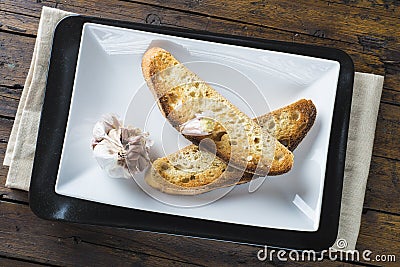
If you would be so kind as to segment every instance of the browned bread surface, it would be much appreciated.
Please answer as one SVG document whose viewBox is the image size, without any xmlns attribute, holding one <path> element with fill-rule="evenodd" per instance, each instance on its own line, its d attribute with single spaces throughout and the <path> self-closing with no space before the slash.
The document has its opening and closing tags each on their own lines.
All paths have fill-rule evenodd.
<svg viewBox="0 0 400 267">
<path fill-rule="evenodd" d="M 294 151 L 307 134 L 313 125 L 316 118 L 317 111 L 315 106 L 311 100 L 301 99 L 289 105 L 273 111 L 272 112 L 258 117 L 254 119 L 262 128 L 264 128 L 271 123 L 276 123 L 274 128 L 275 132 L 275 138 L 291 151 Z"/>
<path fill-rule="evenodd" d="M 145 80 L 155 96 L 160 109 L 172 125 L 179 130 L 179 126 L 192 119 L 198 114 L 204 111 L 211 111 L 215 116 L 217 123 L 209 136 L 184 136 L 198 146 L 202 139 L 211 138 L 215 143 L 217 156 L 221 158 L 225 163 L 229 163 L 238 168 L 260 175 L 265 175 L 272 171 L 277 174 L 284 173 L 290 170 L 293 164 L 293 154 L 270 134 L 237 108 L 221 95 L 175 59 L 171 54 L 163 49 L 155 47 L 148 50 L 142 58 L 142 69 Z"/>
<path fill-rule="evenodd" d="M 254 174 L 238 171 L 237 169 L 230 167 L 217 157 L 206 151 L 200 151 L 198 146 L 194 145 L 190 145 L 166 157 L 160 158 L 154 161 L 150 169 L 145 177 L 146 182 L 151 186 L 161 191 L 169 194 L 184 195 L 194 195 L 207 192 L 219 188 L 226 187 L 250 181 Z"/>
</svg>

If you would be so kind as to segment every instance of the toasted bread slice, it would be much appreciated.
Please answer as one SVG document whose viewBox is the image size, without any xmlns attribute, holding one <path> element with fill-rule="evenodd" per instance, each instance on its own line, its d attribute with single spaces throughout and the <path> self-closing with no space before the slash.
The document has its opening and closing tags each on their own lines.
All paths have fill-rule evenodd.
<svg viewBox="0 0 400 267">
<path fill-rule="evenodd" d="M 182 195 L 194 195 L 210 191 L 219 188 L 226 187 L 251 181 L 253 174 L 245 172 L 243 173 L 233 168 L 228 168 L 227 164 L 212 154 L 205 151 L 200 151 L 198 146 L 194 145 L 190 145 L 169 156 L 157 159 L 153 162 L 152 167 L 145 177 L 147 183 L 151 186 L 166 193 Z M 302 99 L 294 103 L 254 119 L 259 123 L 261 127 L 268 129 L 274 128 L 277 140 L 286 144 L 288 148 L 293 151 L 304 138 L 313 125 L 316 117 L 316 109 L 311 100 Z M 269 175 L 277 175 L 274 165 L 274 161 L 271 169 Z M 277 127 L 269 127 L 269 123 L 275 123 Z"/>
<path fill-rule="evenodd" d="M 216 148 L 216 153 L 224 162 L 228 163 L 236 168 L 260 175 L 267 175 L 271 168 L 273 159 L 277 159 L 275 165 L 277 173 L 284 173 L 290 170 L 293 164 L 293 154 L 270 134 L 211 87 L 173 57 L 170 53 L 163 49 L 155 47 L 148 50 L 144 55 L 142 61 L 142 71 L 148 86 L 155 96 L 160 109 L 169 122 L 178 130 L 186 123 L 206 111 L 212 113 L 213 128 L 209 135 L 197 136 L 183 135 L 197 146 L 204 138 L 209 138 L 214 141 Z"/>
</svg>

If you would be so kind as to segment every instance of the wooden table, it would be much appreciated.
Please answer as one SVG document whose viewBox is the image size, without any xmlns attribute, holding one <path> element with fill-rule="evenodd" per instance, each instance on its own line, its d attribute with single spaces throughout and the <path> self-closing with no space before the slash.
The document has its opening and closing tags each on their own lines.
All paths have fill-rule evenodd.
<svg viewBox="0 0 400 267">
<path fill-rule="evenodd" d="M 49 6 L 83 14 L 143 23 L 157 24 L 222 33 L 328 46 L 341 49 L 349 53 L 354 61 L 356 71 L 385 75 L 384 88 L 379 111 L 376 135 L 357 249 L 362 250 L 370 249 L 375 254 L 395 254 L 400 265 L 400 75 L 400 1 L 396 0 L 310 0 L 252 1 L 190 0 L 181 1 L 147 0 L 123 1 L 111 0 L 64 0 L 0 0 L 0 163 L 2 161 L 25 79 L 29 68 L 42 6 Z M 0 265 L 106 265 L 236 265 L 240 264 L 253 265 L 260 264 L 256 256 L 258 249 L 251 246 L 141 232 L 103 227 L 48 222 L 34 216 L 28 206 L 28 193 L 3 187 L 8 169 L 1 166 L 0 174 Z M 325 266 L 359 265 L 397 265 L 392 263 L 356 261 L 345 262 L 324 260 Z M 317 265 L 320 263 L 299 263 L 289 262 L 288 265 Z M 276 260 L 268 263 L 280 267 L 283 263 Z"/>
</svg>

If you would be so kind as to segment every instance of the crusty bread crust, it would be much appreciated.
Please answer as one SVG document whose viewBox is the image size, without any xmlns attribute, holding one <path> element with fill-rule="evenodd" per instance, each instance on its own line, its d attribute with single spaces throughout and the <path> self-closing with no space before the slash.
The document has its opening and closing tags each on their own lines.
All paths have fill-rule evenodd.
<svg viewBox="0 0 400 267">
<path fill-rule="evenodd" d="M 181 125 L 194 117 L 196 102 L 191 100 L 207 99 L 223 109 L 222 116 L 218 117 L 218 121 L 223 121 L 223 127 L 221 123 L 209 136 L 184 136 L 197 145 L 205 138 L 210 138 L 216 143 L 216 154 L 225 162 L 251 173 L 255 173 L 259 175 L 266 175 L 271 171 L 277 174 L 285 173 L 290 170 L 293 164 L 293 154 L 273 137 L 216 91 L 181 64 L 168 52 L 163 49 L 156 47 L 148 50 L 142 58 L 142 71 L 148 86 L 152 91 L 163 114 L 176 129 Z M 190 102 L 191 106 L 184 110 L 178 110 L 174 107 Z M 223 116 L 238 120 L 230 124 L 223 120 Z M 239 130 L 224 130 L 233 126 Z M 235 139 L 236 132 L 240 132 L 237 136 L 239 140 Z M 234 141 L 241 144 L 235 146 Z"/>
<path fill-rule="evenodd" d="M 226 163 L 216 158 L 212 159 L 208 158 L 208 162 L 212 161 L 208 168 L 198 170 L 194 170 L 193 166 L 187 166 L 184 168 L 179 168 L 180 163 L 176 158 L 181 156 L 197 168 L 201 163 L 195 162 L 203 155 L 210 155 L 206 152 L 200 151 L 197 145 L 190 145 L 166 157 L 160 158 L 154 161 L 151 170 L 146 176 L 146 182 L 153 187 L 168 194 L 189 195 L 194 195 L 207 192 L 218 188 L 231 186 L 248 182 L 257 177 L 250 173 L 245 172 L 241 173 L 232 168 L 228 169 Z M 273 128 L 276 133 L 276 137 L 279 142 L 285 143 L 288 148 L 293 151 L 304 138 L 311 128 L 316 118 L 316 110 L 315 106 L 311 100 L 300 99 L 301 100 L 279 109 L 253 119 L 259 123 L 262 128 L 270 129 L 270 123 L 277 124 Z M 269 176 L 278 174 L 274 169 L 275 160 L 270 171 Z"/>
<path fill-rule="evenodd" d="M 258 117 L 254 119 L 262 128 L 266 127 L 271 121 L 271 116 L 276 124 L 275 129 L 275 138 L 291 151 L 294 151 L 307 134 L 315 122 L 317 111 L 315 106 L 311 100 L 302 99 L 289 105 L 276 110 L 264 115 Z"/>
</svg>

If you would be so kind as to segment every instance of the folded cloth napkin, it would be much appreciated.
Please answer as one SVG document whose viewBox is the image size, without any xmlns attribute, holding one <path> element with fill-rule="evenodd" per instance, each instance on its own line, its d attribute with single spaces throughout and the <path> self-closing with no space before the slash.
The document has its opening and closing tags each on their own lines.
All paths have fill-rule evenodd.
<svg viewBox="0 0 400 267">
<path fill-rule="evenodd" d="M 356 73 L 355 78 L 346 158 L 342 202 L 339 226 L 338 239 L 333 248 L 343 250 L 354 250 L 359 232 L 363 203 L 372 151 L 376 123 L 383 83 L 383 77 L 371 74 Z M 53 33 L 58 22 L 63 18 L 72 14 L 56 9 L 43 7 L 31 65 L 21 98 L 5 156 L 4 165 L 10 166 L 6 183 L 6 187 L 29 190 L 30 180 L 34 157 L 37 134 L 46 83 Z"/>
<path fill-rule="evenodd" d="M 72 14 L 61 10 L 45 7 L 43 7 L 38 29 L 37 36 L 30 68 L 20 100 L 15 120 L 9 140 L 3 164 L 10 166 L 6 182 L 6 187 L 28 190 L 29 188 L 38 131 L 41 111 L 44 97 L 53 36 L 54 30 L 59 21 L 63 18 Z"/>
</svg>

